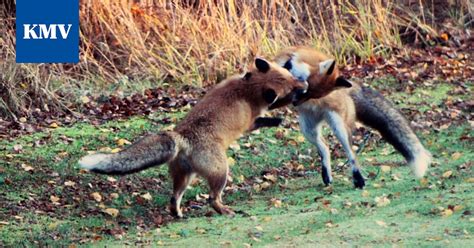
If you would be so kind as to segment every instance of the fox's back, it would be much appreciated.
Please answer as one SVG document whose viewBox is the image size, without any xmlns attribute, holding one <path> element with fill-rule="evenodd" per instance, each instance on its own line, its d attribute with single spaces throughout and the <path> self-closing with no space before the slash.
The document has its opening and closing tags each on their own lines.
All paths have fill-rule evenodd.
<svg viewBox="0 0 474 248">
<path fill-rule="evenodd" d="M 240 87 L 234 82 L 223 82 L 224 86 L 219 84 L 205 95 L 203 99 L 198 102 L 181 122 L 177 126 L 175 130 L 191 142 L 199 142 L 211 140 L 217 142 L 227 145 L 236 139 L 247 130 L 252 123 L 252 105 L 241 96 L 242 93 Z"/>
</svg>

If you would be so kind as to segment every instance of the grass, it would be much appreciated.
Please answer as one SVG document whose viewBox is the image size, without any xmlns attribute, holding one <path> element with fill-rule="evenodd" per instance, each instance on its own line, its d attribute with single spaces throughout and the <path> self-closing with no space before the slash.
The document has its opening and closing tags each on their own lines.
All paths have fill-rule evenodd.
<svg viewBox="0 0 474 248">
<path fill-rule="evenodd" d="M 474 220 L 471 213 L 474 203 L 472 163 L 474 156 L 471 141 L 474 133 L 468 123 L 453 124 L 449 128 L 423 130 L 422 139 L 434 156 L 434 162 L 425 180 L 415 180 L 399 155 L 385 142 L 373 139 L 358 157 L 366 175 L 370 175 L 368 185 L 363 191 L 354 189 L 350 180 L 349 170 L 339 168 L 345 159 L 339 145 L 331 145 L 335 159 L 332 163 L 336 170 L 334 186 L 325 188 L 318 172 L 319 163 L 313 146 L 301 139 L 301 134 L 293 129 L 265 129 L 239 139 L 239 148 L 229 149 L 228 155 L 237 162 L 231 167 L 233 181 L 224 198 L 226 203 L 242 213 L 233 218 L 218 216 L 206 217 L 211 210 L 206 204 L 200 209 L 188 208 L 200 202 L 195 197 L 207 193 L 205 182 L 197 182 L 185 193 L 187 219 L 171 220 L 165 211 L 171 190 L 166 165 L 129 176 L 113 178 L 81 172 L 77 167 L 77 160 L 89 150 L 120 148 L 118 139 L 133 140 L 148 131 L 155 132 L 166 127 L 158 122 L 162 117 L 183 118 L 183 111 L 148 118 L 138 117 L 96 126 L 86 123 L 52 129 L 8 141 L 0 141 L 0 201 L 3 206 L 0 210 L 0 246 L 108 246 L 139 245 L 185 247 L 191 246 L 200 247 L 218 246 L 239 247 L 251 245 L 259 247 L 318 246 L 389 246 L 456 247 L 473 245 Z M 393 92 L 389 97 L 411 104 L 406 108 L 425 104 L 442 107 L 441 103 L 449 97 L 445 93 L 452 88 L 447 83 L 424 89 L 433 97 L 424 98 L 411 97 L 405 93 Z M 289 176 L 280 173 L 276 181 L 262 188 L 262 172 L 273 169 L 289 171 Z M 119 210 L 118 217 L 113 217 L 103 212 L 107 207 Z M 171 222 L 164 225 L 156 224 L 157 215 Z M 90 195 L 96 191 L 103 197 L 99 203 Z M 153 198 L 149 201 L 139 198 L 149 192 Z M 291 162 L 303 165 L 304 169 L 295 169 Z M 60 198 L 54 204 L 52 196 Z"/>
</svg>

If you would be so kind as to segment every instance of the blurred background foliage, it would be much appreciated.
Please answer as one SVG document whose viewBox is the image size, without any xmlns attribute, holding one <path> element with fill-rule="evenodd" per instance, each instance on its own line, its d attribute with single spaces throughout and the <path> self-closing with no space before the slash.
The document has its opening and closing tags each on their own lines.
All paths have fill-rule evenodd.
<svg viewBox="0 0 474 248">
<path fill-rule="evenodd" d="M 80 0 L 80 64 L 15 64 L 15 0 L 5 0 L 0 6 L 0 117 L 16 120 L 21 116 L 28 116 L 34 109 L 42 111 L 63 111 L 74 107 L 80 100 L 80 95 L 110 92 L 131 88 L 135 91 L 165 85 L 176 87 L 187 85 L 205 86 L 214 84 L 229 74 L 243 72 L 250 60 L 256 56 L 270 57 L 277 51 L 291 45 L 309 45 L 333 55 L 341 64 L 358 62 L 388 56 L 392 53 L 403 51 L 407 45 L 428 46 L 439 40 L 448 40 L 446 29 L 469 31 L 473 27 L 474 3 L 469 0 L 392 1 L 372 0 L 315 0 L 301 1 L 279 0 L 204 1 L 194 0 Z"/>
</svg>

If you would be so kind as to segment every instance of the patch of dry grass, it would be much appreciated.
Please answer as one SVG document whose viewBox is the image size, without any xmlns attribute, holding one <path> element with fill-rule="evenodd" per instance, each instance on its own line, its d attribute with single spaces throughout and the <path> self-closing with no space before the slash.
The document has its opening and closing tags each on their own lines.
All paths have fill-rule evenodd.
<svg viewBox="0 0 474 248">
<path fill-rule="evenodd" d="M 400 8 L 391 1 L 373 0 L 351 1 L 314 0 L 310 1 L 268 0 L 217 1 L 167 0 L 82 0 L 80 6 L 81 39 L 80 61 L 77 65 L 63 64 L 14 64 L 14 46 L 15 42 L 13 25 L 14 19 L 4 13 L 0 16 L 4 23 L 0 43 L 1 51 L 0 112 L 2 116 L 28 115 L 32 110 L 31 106 L 44 110 L 48 108 L 63 109 L 74 102 L 75 97 L 66 94 L 72 93 L 81 94 L 90 89 L 101 89 L 105 86 L 119 82 L 138 83 L 145 81 L 159 83 L 190 84 L 204 86 L 216 83 L 230 73 L 241 72 L 253 57 L 258 56 L 269 57 L 282 48 L 292 45 L 310 45 L 335 56 L 342 64 L 353 59 L 364 59 L 389 53 L 392 49 L 402 47 L 399 32 L 401 26 L 413 21 L 427 30 L 431 29 L 430 23 L 426 22 L 423 15 L 408 15 L 400 18 Z M 55 93 L 59 89 L 67 95 L 67 101 L 59 98 Z M 462 14 L 471 5 L 463 6 Z M 418 4 L 423 7 L 423 0 Z"/>
</svg>

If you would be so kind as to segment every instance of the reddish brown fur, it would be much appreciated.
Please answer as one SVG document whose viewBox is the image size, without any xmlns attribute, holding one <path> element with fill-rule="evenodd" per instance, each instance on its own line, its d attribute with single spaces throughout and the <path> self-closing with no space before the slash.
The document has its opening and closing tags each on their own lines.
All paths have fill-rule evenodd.
<svg viewBox="0 0 474 248">
<path fill-rule="evenodd" d="M 319 67 L 315 66 L 310 68 L 310 76 L 307 80 L 309 84 L 308 91 L 308 98 L 317 99 L 325 96 L 337 89 L 336 83 L 336 79 L 341 75 L 336 65 L 333 71 L 330 75 L 321 75 L 319 72 Z M 284 50 L 277 54 L 275 58 L 276 61 L 285 61 L 289 59 L 294 53 L 298 53 L 298 60 L 306 63 L 310 65 L 318 65 L 322 62 L 331 58 L 328 56 L 313 49 L 314 48 L 299 46 L 297 47 L 291 47 Z"/>
<path fill-rule="evenodd" d="M 219 84 L 204 97 L 179 124 L 174 131 L 180 134 L 187 142 L 190 148 L 182 150 L 170 164 L 170 168 L 175 187 L 174 198 L 178 203 L 172 205 L 172 210 L 180 216 L 179 202 L 186 187 L 195 173 L 200 175 L 207 179 L 211 190 L 210 195 L 212 207 L 221 214 L 232 214 L 232 212 L 222 204 L 221 194 L 226 182 L 228 170 L 226 152 L 229 145 L 242 135 L 269 106 L 262 96 L 265 90 L 272 89 L 281 97 L 289 95 L 294 89 L 304 87 L 298 82 L 286 70 L 272 63 L 270 71 L 263 73 L 253 69 L 249 80 L 242 77 L 233 77 Z"/>
<path fill-rule="evenodd" d="M 304 92 L 306 88 L 305 84 L 299 82 L 285 69 L 276 64 L 257 59 L 256 64 L 257 68 L 253 69 L 244 76 L 234 76 L 219 84 L 206 95 L 188 114 L 173 131 L 146 136 L 117 154 L 95 154 L 83 157 L 79 162 L 83 167 L 98 173 L 109 174 L 126 174 L 135 172 L 167 162 L 170 168 L 170 173 L 173 179 L 174 192 L 171 201 L 171 211 L 181 217 L 180 203 L 183 193 L 195 174 L 201 175 L 208 181 L 210 189 L 210 203 L 215 210 L 222 214 L 232 214 L 234 213 L 223 205 L 221 195 L 226 182 L 228 170 L 226 152 L 227 147 L 252 126 L 256 118 L 268 110 L 269 106 L 276 101 L 282 99 L 292 99 L 295 94 Z"/>
</svg>

